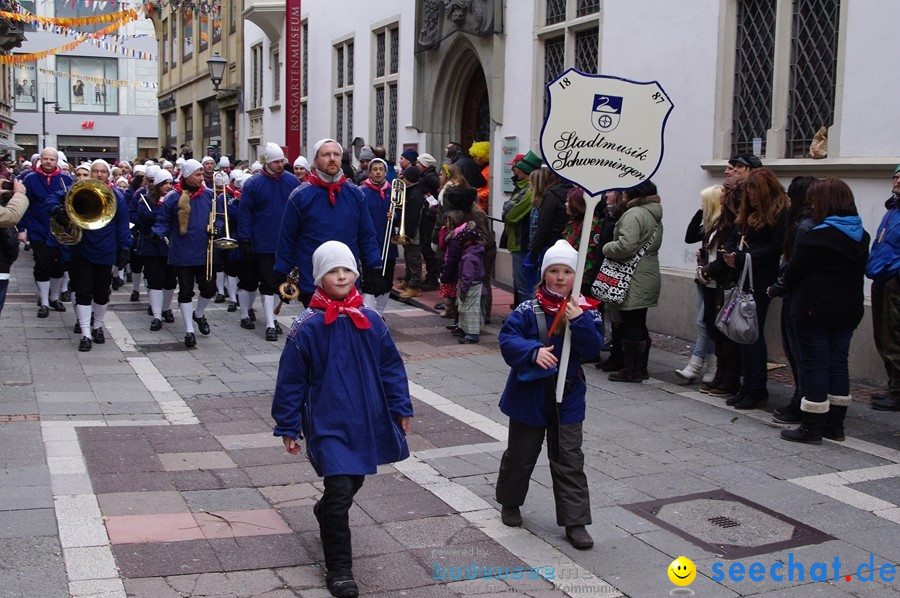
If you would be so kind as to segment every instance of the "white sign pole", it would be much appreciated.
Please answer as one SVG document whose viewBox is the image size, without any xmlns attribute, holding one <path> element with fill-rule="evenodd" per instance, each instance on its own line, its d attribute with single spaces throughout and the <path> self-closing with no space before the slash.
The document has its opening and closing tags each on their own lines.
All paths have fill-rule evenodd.
<svg viewBox="0 0 900 598">
<path fill-rule="evenodd" d="M 546 164 L 558 175 L 586 190 L 585 207 L 572 296 L 578 301 L 591 234 L 594 212 L 605 191 L 612 189 L 630 189 L 651 178 L 661 163 L 663 152 L 663 133 L 667 119 L 674 105 L 657 82 L 637 82 L 605 75 L 591 75 L 570 68 L 547 86 L 550 104 L 541 135 L 541 148 Z M 567 325 L 562 346 L 556 391 L 556 402 L 562 402 L 571 348 L 571 332 Z"/>
</svg>

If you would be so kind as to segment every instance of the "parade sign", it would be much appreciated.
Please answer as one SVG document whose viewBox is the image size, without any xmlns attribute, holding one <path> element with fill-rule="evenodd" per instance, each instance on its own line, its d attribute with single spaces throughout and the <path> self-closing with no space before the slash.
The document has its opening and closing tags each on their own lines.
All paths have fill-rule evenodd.
<svg viewBox="0 0 900 598">
<path fill-rule="evenodd" d="M 588 196 L 584 198 L 586 207 L 579 245 L 573 293 L 577 296 L 582 282 L 590 238 L 592 218 L 605 190 L 632 188 L 651 178 L 660 165 L 663 154 L 663 132 L 673 104 L 658 82 L 639 82 L 612 76 L 587 74 L 570 68 L 548 85 L 549 108 L 541 133 L 541 149 L 546 164 L 559 176 L 583 188 Z M 565 332 L 556 386 L 556 400 L 562 403 L 571 347 L 571 330 L 567 327 Z"/>
<path fill-rule="evenodd" d="M 592 196 L 607 190 L 631 188 L 650 178 L 658 169 L 663 153 L 663 132 L 673 104 L 658 82 L 637 82 L 612 76 L 587 74 L 570 68 L 548 85 L 549 109 L 541 134 L 541 147 L 545 162 L 555 173 L 581 187 Z"/>
</svg>

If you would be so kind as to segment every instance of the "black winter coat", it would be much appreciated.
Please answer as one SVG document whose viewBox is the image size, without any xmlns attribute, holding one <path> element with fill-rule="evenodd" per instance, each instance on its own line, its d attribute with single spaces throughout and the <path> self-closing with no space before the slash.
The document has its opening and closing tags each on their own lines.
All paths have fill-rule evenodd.
<svg viewBox="0 0 900 598">
<path fill-rule="evenodd" d="M 546 191 L 543 196 L 539 213 L 537 225 L 534 235 L 529 241 L 529 252 L 536 256 L 562 238 L 562 232 L 568 222 L 568 216 L 566 212 L 566 196 L 572 185 L 567 182 L 559 182 Z"/>
<path fill-rule="evenodd" d="M 785 208 L 774 225 L 757 230 L 741 224 L 736 224 L 725 242 L 724 248 L 727 253 L 736 252 L 736 265 L 731 277 L 736 281 L 743 269 L 745 256 L 749 253 L 752 257 L 752 272 L 754 280 L 754 286 L 757 292 L 763 292 L 776 281 L 779 273 L 780 258 L 788 225 L 789 211 Z M 744 245 L 740 244 L 743 235 Z"/>
</svg>

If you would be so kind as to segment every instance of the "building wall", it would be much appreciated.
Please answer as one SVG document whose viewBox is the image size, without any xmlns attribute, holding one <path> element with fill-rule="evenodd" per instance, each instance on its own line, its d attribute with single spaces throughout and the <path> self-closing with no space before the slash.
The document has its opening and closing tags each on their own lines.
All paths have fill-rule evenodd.
<svg viewBox="0 0 900 598">
<path fill-rule="evenodd" d="M 59 136 L 82 137 L 87 143 L 93 136 L 118 137 L 118 149 L 106 158 L 131 159 L 138 155 L 138 138 L 156 139 L 156 88 L 127 87 L 108 88 L 108 92 L 117 94 L 118 113 L 76 112 L 78 106 L 73 104 L 71 112 L 56 113 L 52 105 L 46 105 L 46 130 L 45 145 L 58 146 Z M 17 122 L 14 133 L 18 135 L 34 135 L 41 144 L 43 112 L 41 100 L 57 100 L 57 80 L 54 76 L 35 70 L 37 110 L 13 110 L 13 117 Z M 132 49 L 153 53 L 157 52 L 154 30 L 149 20 L 141 18 L 119 29 L 119 35 L 136 36 L 121 44 Z M 117 79 L 133 81 L 156 81 L 156 62 L 118 56 Z M 26 31 L 27 41 L 13 53 L 27 53 L 58 47 L 73 40 L 71 38 L 43 31 Z M 75 58 L 83 57 L 117 58 L 115 53 L 84 43 L 62 56 Z M 37 62 L 37 69 L 57 70 L 57 56 L 51 56 Z M 37 3 L 37 14 L 41 16 L 54 16 L 53 3 Z M 93 121 L 93 128 L 83 127 L 84 121 Z"/>
</svg>

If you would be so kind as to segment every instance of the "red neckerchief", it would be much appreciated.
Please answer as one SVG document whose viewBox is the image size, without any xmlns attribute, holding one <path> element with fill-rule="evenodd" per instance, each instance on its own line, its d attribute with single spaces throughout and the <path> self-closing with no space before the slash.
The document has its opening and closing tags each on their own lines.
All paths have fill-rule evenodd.
<svg viewBox="0 0 900 598">
<path fill-rule="evenodd" d="M 373 183 L 370 179 L 366 179 L 363 183 L 363 185 L 380 193 L 381 200 L 385 200 L 385 191 L 390 189 L 391 185 L 385 180 L 380 187 Z"/>
<path fill-rule="evenodd" d="M 556 314 L 565 303 L 567 299 L 547 289 L 545 284 L 541 284 L 535 295 L 545 313 Z M 578 306 L 584 310 L 596 308 L 600 302 L 586 297 L 579 294 L 578 299 Z"/>
<path fill-rule="evenodd" d="M 187 190 L 190 195 L 190 199 L 192 200 L 202 195 L 207 188 L 201 185 L 195 192 L 191 193 Z M 180 194 L 186 190 L 182 186 L 182 181 L 179 180 L 172 188 Z"/>
<path fill-rule="evenodd" d="M 237 188 L 230 184 L 225 187 L 226 194 L 230 195 L 236 199 L 240 199 L 241 194 L 241 190 Z"/>
<path fill-rule="evenodd" d="M 347 179 L 343 172 L 340 179 L 334 183 L 328 183 L 322 180 L 318 175 L 316 171 L 311 171 L 306 179 L 313 185 L 327 189 L 329 194 L 329 199 L 333 207 L 336 201 L 336 192 L 339 192 L 341 187 Z"/>
<path fill-rule="evenodd" d="M 281 177 L 284 173 L 284 171 L 283 170 L 281 174 L 277 175 L 269 171 L 269 169 L 264 165 L 262 172 L 263 175 L 276 180 L 280 179 Z"/>
<path fill-rule="evenodd" d="M 367 329 L 371 327 L 371 323 L 362 312 L 359 308 L 363 305 L 363 299 L 355 287 L 351 287 L 350 293 L 342 300 L 333 299 L 327 296 L 321 288 L 317 287 L 309 305 L 310 308 L 322 309 L 325 311 L 324 320 L 326 325 L 329 325 L 335 321 L 340 314 L 346 314 L 358 329 Z"/>
<path fill-rule="evenodd" d="M 57 166 L 55 170 L 51 174 L 46 174 L 42 168 L 38 167 L 38 171 L 44 176 L 46 177 L 48 188 L 52 182 L 51 178 L 57 175 L 61 174 L 61 169 Z"/>
</svg>

